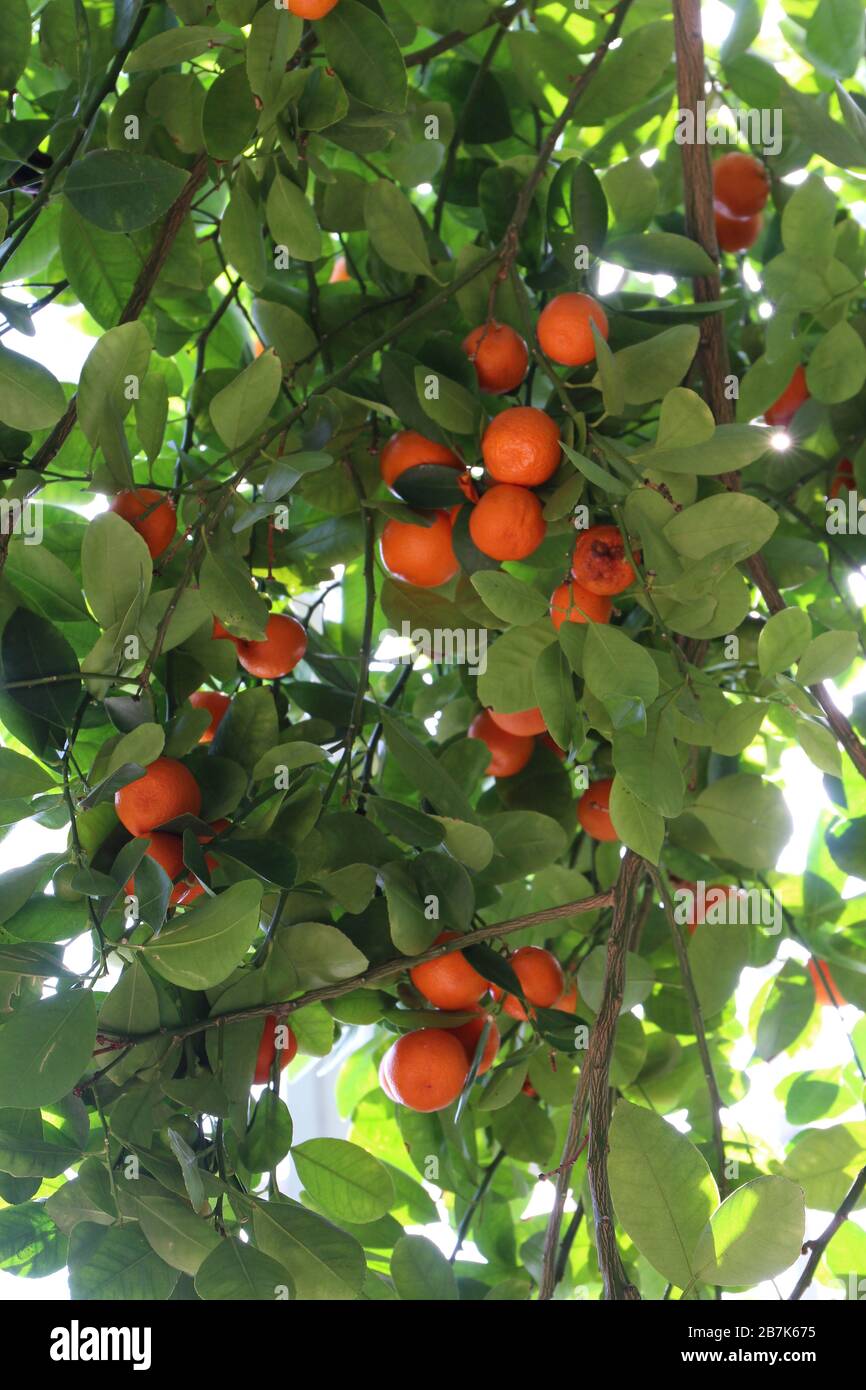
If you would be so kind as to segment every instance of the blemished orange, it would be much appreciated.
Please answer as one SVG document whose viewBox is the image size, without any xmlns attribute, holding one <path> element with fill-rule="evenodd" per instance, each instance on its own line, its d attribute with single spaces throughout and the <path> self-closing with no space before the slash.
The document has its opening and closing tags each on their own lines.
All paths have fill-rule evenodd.
<svg viewBox="0 0 866 1390">
<path fill-rule="evenodd" d="M 532 736 L 546 732 L 547 727 L 539 707 L 528 710 L 510 713 L 505 713 L 489 710 L 490 716 L 494 723 L 510 734 Z"/>
<path fill-rule="evenodd" d="M 602 779 L 590 784 L 577 803 L 577 818 L 581 826 L 592 838 L 604 842 L 613 842 L 619 839 L 611 819 L 609 808 L 611 789 L 613 784 L 612 779 Z"/>
<path fill-rule="evenodd" d="M 529 406 L 515 406 L 507 409 L 494 418 L 485 431 L 482 441 L 482 455 L 488 474 L 498 483 L 534 487 L 545 483 L 556 471 L 560 462 L 561 450 L 559 429 L 555 422 L 545 411 Z"/>
<path fill-rule="evenodd" d="M 734 151 L 722 156 L 712 164 L 713 188 L 715 199 L 734 217 L 744 219 L 760 213 L 766 204 L 770 189 L 769 176 L 765 167 L 758 159 L 746 153 Z"/>
<path fill-rule="evenodd" d="M 398 432 L 388 440 L 380 452 L 380 473 L 385 484 L 392 490 L 397 479 L 409 468 L 425 464 L 434 464 L 463 469 L 463 465 L 459 457 L 445 445 L 428 439 L 414 430 Z"/>
<path fill-rule="evenodd" d="M 515 390 L 523 382 L 528 368 L 529 358 L 527 345 L 522 336 L 509 326 L 492 321 L 472 330 L 463 341 L 462 348 L 473 363 L 480 389 L 491 394 L 502 394 Z"/>
<path fill-rule="evenodd" d="M 486 491 L 470 511 L 469 530 L 472 541 L 481 552 L 499 561 L 520 560 L 534 553 L 545 538 L 547 528 L 541 503 L 537 496 L 525 487 L 500 482 Z"/>
<path fill-rule="evenodd" d="M 485 1025 L 489 1020 L 490 1026 L 479 1065 L 477 1075 L 482 1076 L 487 1072 L 498 1054 L 500 1039 L 498 1027 L 492 1016 L 479 1008 L 477 1017 L 464 1024 L 447 1031 L 457 1038 L 464 1048 L 470 1067 L 473 1061 Z"/>
<path fill-rule="evenodd" d="M 265 1021 L 257 1055 L 254 1076 L 254 1084 L 266 1084 L 270 1079 L 273 1065 L 277 1052 L 277 1041 L 276 1030 L 280 1023 L 276 1014 L 267 1014 Z M 297 1038 L 291 1028 L 284 1024 L 287 1029 L 287 1045 L 279 1051 L 278 1068 L 280 1072 L 291 1062 L 298 1050 Z"/>
<path fill-rule="evenodd" d="M 160 865 L 173 882 L 184 871 L 183 850 L 182 840 L 179 836 L 161 832 L 154 832 L 149 837 L 150 841 L 145 855 Z M 171 905 L 177 903 L 183 891 L 183 885 L 174 885 L 170 898 Z M 132 894 L 135 890 L 135 876 L 133 875 L 124 886 L 126 894 Z"/>
<path fill-rule="evenodd" d="M 292 617 L 284 614 L 272 614 L 268 619 L 265 638 L 260 641 L 251 641 L 234 639 L 239 662 L 248 673 L 261 678 L 270 679 L 280 678 L 291 672 L 305 654 L 307 643 L 306 632 L 302 624 Z"/>
<path fill-rule="evenodd" d="M 338 4 L 340 0 L 288 0 L 288 9 L 290 13 L 307 20 L 315 20 L 325 17 Z"/>
<path fill-rule="evenodd" d="M 405 1034 L 395 1042 L 382 1059 L 380 1075 L 386 1094 L 396 1102 L 418 1112 L 429 1113 L 445 1109 L 457 1100 L 467 1079 L 470 1064 L 463 1045 L 448 1029 L 428 1028 Z"/>
<path fill-rule="evenodd" d="M 501 778 L 514 776 L 528 764 L 534 750 L 534 739 L 530 736 L 508 733 L 492 720 L 489 711 L 483 710 L 473 720 L 468 729 L 468 736 L 485 743 L 491 755 L 491 759 L 485 770 L 485 775 Z"/>
<path fill-rule="evenodd" d="M 757 240 L 762 228 L 763 219 L 760 213 L 743 218 L 734 216 L 725 206 L 716 201 L 714 205 L 714 218 L 717 241 L 720 249 L 728 254 L 736 254 L 750 249 Z"/>
<path fill-rule="evenodd" d="M 842 458 L 837 465 L 828 494 L 831 499 L 835 499 L 839 497 L 843 489 L 847 491 L 856 491 L 856 480 L 853 462 L 847 458 Z"/>
<path fill-rule="evenodd" d="M 352 279 L 345 256 L 341 255 L 336 257 L 332 267 L 329 279 L 329 284 L 347 282 Z"/>
<path fill-rule="evenodd" d="M 573 578 L 586 590 L 599 596 L 612 596 L 620 594 L 634 582 L 635 572 L 631 562 L 625 557 L 625 547 L 619 529 L 613 525 L 597 525 L 590 528 L 579 536 L 573 553 L 571 570 Z"/>
<path fill-rule="evenodd" d="M 613 605 L 610 597 L 592 593 L 574 580 L 561 583 L 554 591 L 551 597 L 550 618 L 557 632 L 565 622 L 585 623 L 591 621 L 604 623 L 609 622 Z"/>
<path fill-rule="evenodd" d="M 418 587 L 431 588 L 445 584 L 456 574 L 459 566 L 452 544 L 452 516 L 442 510 L 426 514 L 434 517 L 432 525 L 426 527 L 389 519 L 385 524 L 380 543 L 381 560 L 385 568 L 393 577 Z"/>
<path fill-rule="evenodd" d="M 609 339 L 609 325 L 604 309 L 593 297 L 582 293 L 564 293 L 551 300 L 542 311 L 537 323 L 537 336 L 539 345 L 548 358 L 560 364 L 572 367 L 585 365 L 596 359 L 596 345 L 591 326 L 593 322 L 604 339 Z"/>
<path fill-rule="evenodd" d="M 786 428 L 802 405 L 810 396 L 804 367 L 800 364 L 796 368 L 787 386 L 777 399 L 764 413 L 766 423 L 776 428 Z"/>
<path fill-rule="evenodd" d="M 199 738 L 199 743 L 206 744 L 212 742 L 218 728 L 228 709 L 231 702 L 230 697 L 224 693 L 210 690 L 199 690 L 189 695 L 189 703 L 196 709 L 205 709 L 211 714 L 211 722 Z"/>
<path fill-rule="evenodd" d="M 562 969 L 556 957 L 550 952 L 542 948 L 528 946 L 519 948 L 509 959 L 508 963 L 516 975 L 524 995 L 530 1005 L 547 1008 L 554 1007 L 563 994 L 564 980 Z M 525 1021 L 527 1014 L 523 1004 L 515 995 L 506 994 L 495 986 L 493 992 L 496 999 L 503 998 L 503 1009 L 512 1018 Z"/>
<path fill-rule="evenodd" d="M 815 1002 L 820 1007 L 832 1006 L 839 1007 L 844 1007 L 846 1003 L 837 986 L 826 962 L 810 957 L 807 965 L 807 969 L 815 989 Z"/>
<path fill-rule="evenodd" d="M 461 951 L 454 951 L 437 959 L 425 962 L 410 971 L 410 978 L 416 989 L 430 1002 L 439 1008 L 452 1011 L 470 1008 L 476 1004 L 488 988 L 487 982 L 472 966 Z M 456 939 L 459 933 L 444 931 L 436 938 L 435 945 Z"/>
<path fill-rule="evenodd" d="M 160 558 L 176 535 L 176 510 L 172 501 L 161 492 L 147 488 L 119 492 L 108 508 L 129 523 L 144 540 L 153 559 Z"/>
<path fill-rule="evenodd" d="M 160 757 L 148 766 L 141 778 L 127 784 L 115 793 L 115 807 L 118 818 L 132 835 L 138 837 L 146 835 L 158 827 L 185 814 L 197 816 L 201 808 L 201 791 L 191 772 L 184 764 L 172 758 Z"/>
</svg>

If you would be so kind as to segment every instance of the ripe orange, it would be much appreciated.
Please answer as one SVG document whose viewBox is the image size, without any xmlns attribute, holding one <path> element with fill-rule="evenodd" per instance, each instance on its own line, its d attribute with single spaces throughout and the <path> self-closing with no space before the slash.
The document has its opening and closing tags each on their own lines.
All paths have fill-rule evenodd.
<svg viewBox="0 0 866 1390">
<path fill-rule="evenodd" d="M 178 836 L 166 833 L 155 832 L 150 835 L 150 842 L 146 851 L 146 856 L 151 858 L 162 867 L 173 882 L 184 870 L 182 839 Z M 183 885 L 174 885 L 169 902 L 174 905 L 179 899 L 183 891 Z M 128 896 L 135 891 L 133 875 L 125 884 L 125 892 Z"/>
<path fill-rule="evenodd" d="M 352 278 L 349 272 L 346 257 L 340 254 L 334 261 L 329 279 L 329 283 L 333 284 L 350 281 Z"/>
<path fill-rule="evenodd" d="M 392 489 L 397 478 L 409 468 L 423 464 L 438 464 L 462 469 L 462 462 L 456 454 L 446 446 L 426 438 L 419 433 L 411 430 L 397 433 L 387 441 L 380 453 L 380 470 L 383 481 Z"/>
<path fill-rule="evenodd" d="M 550 749 L 560 761 L 564 761 L 566 757 L 566 750 L 559 746 L 548 732 L 539 736 L 539 741 Z"/>
<path fill-rule="evenodd" d="M 693 898 L 687 903 L 686 924 L 689 934 L 693 935 L 697 928 L 706 921 L 708 911 L 712 910 L 713 914 L 710 920 L 711 925 L 716 921 L 718 911 L 724 904 L 725 910 L 722 920 L 726 920 L 728 909 L 723 899 L 736 900 L 742 891 L 733 885 L 707 884 L 703 892 L 703 900 L 700 896 L 697 883 L 685 881 L 677 881 L 677 886 L 681 889 L 689 889 Z M 733 910 L 736 915 L 736 902 Z M 738 920 L 734 914 L 733 921 Z"/>
<path fill-rule="evenodd" d="M 743 218 L 733 216 L 725 206 L 717 201 L 714 205 L 714 216 L 717 241 L 720 249 L 726 253 L 735 254 L 748 250 L 754 245 L 760 233 L 763 220 L 761 214 L 757 214 Z"/>
<path fill-rule="evenodd" d="M 121 823 L 136 837 L 147 835 L 156 828 L 184 814 L 198 815 L 201 808 L 201 791 L 191 772 L 180 761 L 161 756 L 149 765 L 142 777 L 126 785 L 115 793 L 115 809 Z"/>
<path fill-rule="evenodd" d="M 613 525 L 597 525 L 590 528 L 579 536 L 573 553 L 571 570 L 573 578 L 584 588 L 597 595 L 610 596 L 619 594 L 634 582 L 635 572 L 630 562 L 625 557 L 625 548 L 619 529 Z M 639 558 L 638 552 L 634 552 L 634 558 Z"/>
<path fill-rule="evenodd" d="M 433 1028 L 418 1030 L 404 1035 L 395 1042 L 383 1058 L 380 1071 L 383 1088 L 389 1097 L 415 1111 L 429 1113 L 445 1109 L 458 1098 L 466 1081 L 470 1065 L 463 1045 L 449 1030 Z"/>
<path fill-rule="evenodd" d="M 521 1088 L 522 1093 L 533 1099 L 538 1099 L 538 1094 L 528 1079 L 524 1081 L 524 1082 Z"/>
<path fill-rule="evenodd" d="M 555 473 L 559 465 L 561 452 L 559 428 L 549 415 L 536 407 L 516 406 L 507 409 L 493 419 L 486 429 L 482 441 L 482 454 L 487 471 L 496 482 L 531 487 L 542 485 Z"/>
<path fill-rule="evenodd" d="M 254 1075 L 254 1084 L 266 1084 L 270 1079 L 273 1063 L 277 1052 L 276 1041 L 276 1029 L 280 1022 L 276 1014 L 267 1014 L 258 1050 Z M 291 1028 L 286 1025 L 288 1033 L 287 1046 L 280 1051 L 278 1066 L 280 1072 L 289 1064 L 297 1053 L 298 1045 L 296 1037 Z"/>
<path fill-rule="evenodd" d="M 713 187 L 715 199 L 735 218 L 745 219 L 761 212 L 769 196 L 770 186 L 768 173 L 763 164 L 751 155 L 740 152 L 731 152 L 720 157 L 713 165 Z"/>
<path fill-rule="evenodd" d="M 499 1031 L 495 1021 L 490 1014 L 477 1008 L 478 1017 L 458 1027 L 446 1030 L 459 1040 L 465 1051 L 470 1068 L 486 1021 L 490 1021 L 490 1027 L 483 1051 L 477 1074 L 479 1076 L 484 1075 L 489 1069 L 498 1054 L 500 1039 Z"/>
<path fill-rule="evenodd" d="M 810 957 L 806 967 L 815 988 L 815 1002 L 819 1007 L 830 1006 L 844 1007 L 846 1003 L 833 979 L 827 963 Z"/>
<path fill-rule="evenodd" d="M 490 488 L 472 508 L 469 518 L 469 530 L 472 541 L 481 552 L 499 561 L 520 560 L 532 554 L 546 537 L 546 526 L 542 506 L 537 496 L 526 487 L 502 483 Z"/>
<path fill-rule="evenodd" d="M 474 1007 L 488 987 L 487 982 L 472 966 L 461 951 L 455 951 L 438 959 L 426 962 L 412 969 L 410 975 L 411 981 L 421 994 L 438 1008 L 454 1011 Z M 436 945 L 456 939 L 459 933 L 444 931 L 436 939 Z"/>
<path fill-rule="evenodd" d="M 434 520 L 430 528 L 390 519 L 386 522 L 380 542 L 382 564 L 393 577 L 420 587 L 437 587 L 449 581 L 456 574 L 459 567 L 452 545 L 452 518 L 447 511 L 432 512 Z"/>
<path fill-rule="evenodd" d="M 211 722 L 199 739 L 199 743 L 206 744 L 212 742 L 216 732 L 231 703 L 230 697 L 220 692 L 209 690 L 199 690 L 189 695 L 189 703 L 196 709 L 206 709 L 211 715 Z"/>
<path fill-rule="evenodd" d="M 786 428 L 804 402 L 809 398 L 810 394 L 807 384 L 805 370 L 802 365 L 798 365 L 785 389 L 777 399 L 764 413 L 764 418 L 767 424 L 776 428 Z"/>
<path fill-rule="evenodd" d="M 211 635 L 213 640 L 222 639 L 226 639 L 234 642 L 239 639 L 236 639 L 232 636 L 218 619 L 214 615 L 212 625 L 212 633 Z"/>
<path fill-rule="evenodd" d="M 603 779 L 591 784 L 578 801 L 577 808 L 577 819 L 584 830 L 594 839 L 605 842 L 613 842 L 619 839 L 610 817 L 609 808 L 612 779 Z"/>
<path fill-rule="evenodd" d="M 267 679 L 281 678 L 291 672 L 304 655 L 307 647 L 307 639 L 305 629 L 295 618 L 284 614 L 272 614 L 267 621 L 265 639 L 261 641 L 235 640 L 239 661 L 246 671 L 255 676 Z"/>
<path fill-rule="evenodd" d="M 593 297 L 580 293 L 564 293 L 550 301 L 539 316 L 537 331 L 538 342 L 543 352 L 555 362 L 572 367 L 586 365 L 596 358 L 595 340 L 590 326 L 593 321 L 605 341 L 609 335 L 608 321 L 604 309 Z"/>
<path fill-rule="evenodd" d="M 557 1010 L 566 1012 L 571 1014 L 575 1014 L 577 1005 L 578 993 L 576 982 L 572 981 L 570 985 L 560 997 L 555 1006 Z"/>
<path fill-rule="evenodd" d="M 560 584 L 551 595 L 550 614 L 554 627 L 558 631 L 565 621 L 580 623 L 591 621 L 606 623 L 610 620 L 613 605 L 612 598 L 592 593 L 580 584 L 573 580 Z"/>
<path fill-rule="evenodd" d="M 127 521 L 143 538 L 153 559 L 157 559 L 166 550 L 176 534 L 176 510 L 172 501 L 156 490 L 147 488 L 141 488 L 134 490 L 123 490 L 111 502 L 109 509 Z"/>
<path fill-rule="evenodd" d="M 535 708 L 529 710 L 512 713 L 500 713 L 489 709 L 490 718 L 502 729 L 511 734 L 532 736 L 546 732 L 546 725 L 539 709 Z"/>
<path fill-rule="evenodd" d="M 547 1008 L 553 1007 L 563 994 L 564 980 L 562 969 L 557 959 L 547 950 L 527 945 L 518 949 L 508 960 L 517 977 L 525 997 L 529 1004 Z M 514 995 L 504 994 L 503 1009 L 510 1017 L 523 1021 L 528 1017 L 521 1001 Z M 503 990 L 493 987 L 494 996 L 498 999 L 503 998 Z"/>
<path fill-rule="evenodd" d="M 853 463 L 849 458 L 842 458 L 837 465 L 829 491 L 829 497 L 834 499 L 839 497 L 843 489 L 850 492 L 856 490 L 856 481 Z"/>
<path fill-rule="evenodd" d="M 485 742 L 492 757 L 485 771 L 485 775 L 491 775 L 495 778 L 512 776 L 522 770 L 530 760 L 534 747 L 534 739 L 528 736 L 509 733 L 494 722 L 488 710 L 483 710 L 473 720 L 468 729 L 468 737 Z"/>
<path fill-rule="evenodd" d="M 337 4 L 339 0 L 288 0 L 288 8 L 289 12 L 303 19 L 314 20 L 325 17 Z"/>
<path fill-rule="evenodd" d="M 226 818 L 221 818 L 211 823 L 210 828 L 213 834 L 200 834 L 197 836 L 199 843 L 204 844 L 210 843 L 217 835 L 222 833 L 230 828 L 231 823 Z"/>
<path fill-rule="evenodd" d="M 473 329 L 463 342 L 462 347 L 474 365 L 480 390 L 494 394 L 501 394 L 515 390 L 524 380 L 528 368 L 529 356 L 526 342 L 514 329 L 491 320 Z"/>
</svg>

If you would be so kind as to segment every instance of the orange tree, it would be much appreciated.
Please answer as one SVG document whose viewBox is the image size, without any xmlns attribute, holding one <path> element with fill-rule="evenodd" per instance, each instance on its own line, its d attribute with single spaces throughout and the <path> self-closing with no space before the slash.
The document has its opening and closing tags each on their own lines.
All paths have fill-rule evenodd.
<svg viewBox="0 0 866 1390">
<path fill-rule="evenodd" d="M 53 831 L 51 853 L 20 853 L 0 881 L 0 1269 L 37 1277 L 66 1266 L 75 1298 L 704 1298 L 782 1276 L 790 1296 L 866 1269 L 851 1213 L 864 1191 L 863 1022 L 844 1032 L 866 1001 L 862 900 L 842 889 L 866 864 L 864 709 L 825 683 L 856 676 L 865 634 L 851 579 L 865 560 L 857 488 L 866 486 L 863 184 L 866 108 L 852 80 L 864 53 L 860 0 L 786 2 L 785 38 L 761 24 L 761 3 L 738 3 L 727 38 L 704 49 L 697 0 L 577 4 L 434 0 L 117 0 L 5 0 L 0 38 L 2 585 L 2 820 Z M 292 1077 L 339 1046 L 345 1137 L 292 1142 Z M 792 829 L 788 774 L 812 764 L 826 787 L 801 876 L 775 868 Z M 38 361 L 62 309 L 92 342 L 77 382 Z M 739 1120 L 751 1078 L 782 1062 L 772 1118 Z M 819 1073 L 797 1062 L 824 1019 L 829 1061 Z M 745 1013 L 734 996 L 746 966 L 764 968 L 764 982 Z M 803 1268 L 804 1206 L 825 1213 Z M 37 336 L 26 354 L 10 347 L 9 331 Z M 451 1241 L 418 1233 L 447 1219 Z"/>
</svg>

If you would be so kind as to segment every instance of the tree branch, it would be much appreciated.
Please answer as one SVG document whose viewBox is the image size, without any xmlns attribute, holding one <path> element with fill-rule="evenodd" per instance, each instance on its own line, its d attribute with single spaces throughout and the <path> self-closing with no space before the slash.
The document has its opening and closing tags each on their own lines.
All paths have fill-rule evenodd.
<svg viewBox="0 0 866 1390">
<path fill-rule="evenodd" d="M 808 1243 L 811 1248 L 809 1258 L 802 1274 L 788 1300 L 798 1302 L 811 1283 L 823 1254 L 830 1242 L 854 1209 L 866 1187 L 866 1165 L 857 1175 L 847 1195 L 821 1235 L 817 1240 Z"/>
<path fill-rule="evenodd" d="M 407 68 L 420 65 L 424 65 L 436 57 L 456 47 L 496 24 L 507 27 L 518 14 L 526 8 L 525 0 L 516 0 L 516 2 L 496 10 L 485 23 L 471 34 L 456 30 L 444 36 L 427 47 L 405 55 L 405 63 Z"/>
</svg>

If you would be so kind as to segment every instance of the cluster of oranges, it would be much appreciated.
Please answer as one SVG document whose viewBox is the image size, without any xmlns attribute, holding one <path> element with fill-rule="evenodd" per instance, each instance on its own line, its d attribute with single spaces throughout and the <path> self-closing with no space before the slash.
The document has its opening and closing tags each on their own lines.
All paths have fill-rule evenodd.
<svg viewBox="0 0 866 1390">
<path fill-rule="evenodd" d="M 735 151 L 721 157 L 713 166 L 714 213 L 717 239 L 720 249 L 731 254 L 748 250 L 758 238 L 763 223 L 762 212 L 768 199 L 770 188 L 768 174 L 763 164 L 751 155 Z"/>
<path fill-rule="evenodd" d="M 488 991 L 509 1017 L 524 1022 L 528 1016 L 523 1001 L 491 984 L 472 966 L 461 951 L 454 951 L 410 970 L 411 981 L 423 998 L 445 1013 L 473 1013 L 473 1019 L 453 1027 L 429 1027 L 406 1033 L 391 1046 L 381 1061 L 379 1079 L 385 1094 L 394 1101 L 418 1112 L 440 1111 L 453 1103 L 463 1091 L 484 1030 L 488 1030 L 477 1073 L 484 1076 L 497 1056 L 500 1039 L 495 1017 L 481 1002 Z M 508 959 L 528 1004 L 543 1008 L 557 1008 L 574 1014 L 578 997 L 575 985 L 567 989 L 560 962 L 549 951 L 532 946 L 520 948 Z M 436 945 L 457 939 L 457 933 L 444 932 L 437 938 Z"/>
</svg>

